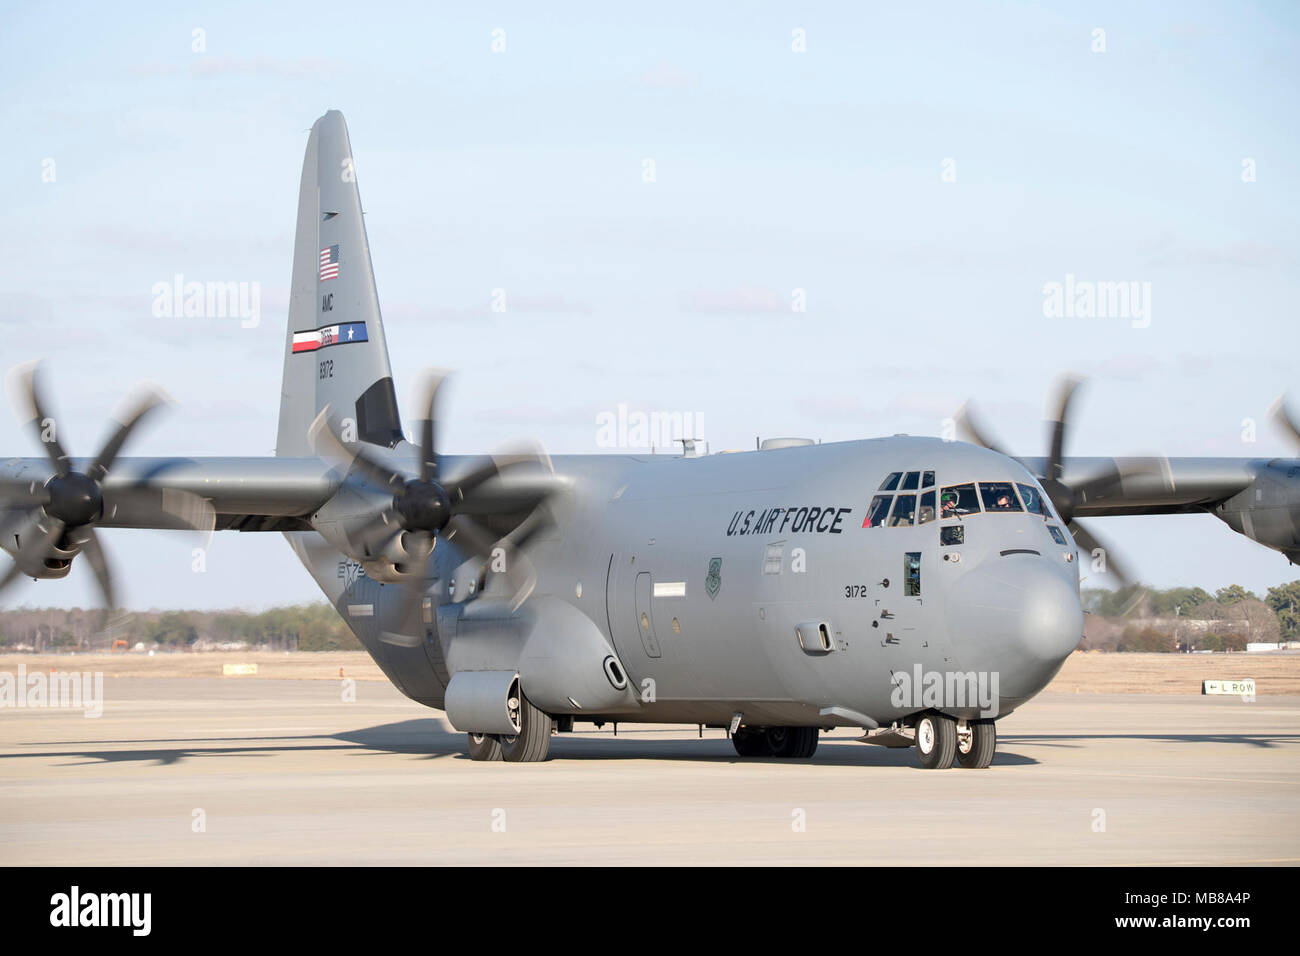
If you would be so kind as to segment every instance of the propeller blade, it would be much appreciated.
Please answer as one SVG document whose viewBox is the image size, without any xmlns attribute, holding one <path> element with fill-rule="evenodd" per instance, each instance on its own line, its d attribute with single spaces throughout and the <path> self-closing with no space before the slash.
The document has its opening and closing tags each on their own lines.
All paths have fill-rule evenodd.
<svg viewBox="0 0 1300 956">
<path fill-rule="evenodd" d="M 128 413 L 85 473 L 88 477 L 97 482 L 102 481 L 135 427 L 145 416 L 168 401 L 164 394 L 158 389 L 147 388 Z"/>
<path fill-rule="evenodd" d="M 1068 420 L 1068 411 L 1071 400 L 1082 383 L 1082 379 L 1072 376 L 1066 376 L 1061 383 L 1055 419 L 1051 423 L 1051 433 L 1047 477 L 1059 480 L 1061 476 L 1064 441 Z"/>
<path fill-rule="evenodd" d="M 93 527 L 85 527 L 77 534 L 85 536 L 81 548 L 81 553 L 89 562 L 96 578 L 106 610 L 111 611 L 117 608 L 112 574 L 109 563 Z"/>
<path fill-rule="evenodd" d="M 8 569 L 0 580 L 0 594 L 10 587 L 22 574 L 22 568 L 16 561 L 11 563 Z"/>
<path fill-rule="evenodd" d="M 1286 405 L 1285 395 L 1277 397 L 1270 410 L 1275 421 L 1291 438 L 1300 447 L 1300 427 L 1297 423 L 1296 419 L 1292 417 Z"/>
<path fill-rule="evenodd" d="M 216 518 L 215 510 L 210 500 L 194 493 L 179 489 L 164 488 L 162 492 L 162 508 L 164 512 L 176 518 L 179 525 L 184 528 L 195 531 L 203 535 L 205 548 L 209 545 L 215 528 Z"/>
<path fill-rule="evenodd" d="M 453 515 L 446 526 L 443 536 L 446 540 L 451 541 L 485 561 L 490 560 L 497 540 L 467 515 Z"/>
<path fill-rule="evenodd" d="M 447 526 L 452 532 L 446 536 L 449 540 L 455 540 L 489 564 L 494 561 L 496 549 L 502 548 L 505 565 L 504 575 L 511 593 L 510 606 L 512 611 L 517 610 L 531 594 L 535 587 L 537 578 L 535 568 L 525 554 L 506 538 L 496 539 L 467 515 L 456 515 Z"/>
<path fill-rule="evenodd" d="M 1121 588 L 1131 587 L 1137 584 L 1122 561 L 1118 559 L 1114 550 L 1102 542 L 1088 526 L 1078 521 L 1072 521 L 1067 525 L 1081 551 L 1090 555 L 1100 548 L 1103 554 L 1107 573 L 1114 574 Z"/>
<path fill-rule="evenodd" d="M 426 412 L 421 422 L 420 437 L 421 461 L 420 479 L 426 481 L 434 480 L 437 476 L 439 460 L 436 441 L 437 403 L 438 389 L 447 377 L 442 373 L 431 371 L 425 374 L 423 386 L 424 399 L 421 406 Z"/>
<path fill-rule="evenodd" d="M 69 459 L 57 436 L 58 429 L 56 421 L 46 413 L 46 406 L 42 399 L 42 393 L 40 365 L 36 362 L 28 362 L 14 368 L 10 374 L 11 393 L 17 392 L 15 402 L 20 414 L 26 414 L 25 425 L 31 428 L 58 475 L 63 476 L 70 472 Z"/>
<path fill-rule="evenodd" d="M 964 403 L 955 416 L 958 429 L 965 434 L 972 443 L 1010 457 L 995 440 L 979 427 L 975 417 L 972 413 L 968 403 Z"/>
<path fill-rule="evenodd" d="M 11 509 L 18 507 L 43 506 L 49 499 L 49 491 L 38 482 L 27 480 L 20 480 L 0 478 L 0 508 Z"/>
<path fill-rule="evenodd" d="M 326 404 L 308 429 L 308 442 L 318 456 L 347 470 L 355 470 L 372 483 L 385 487 L 400 485 L 404 480 L 403 476 L 365 450 L 360 444 L 354 447 L 347 446 L 339 436 L 337 426 L 332 414 L 330 406 Z"/>
<path fill-rule="evenodd" d="M 452 503 L 453 511 L 467 493 L 472 491 L 487 480 L 496 476 L 500 473 L 500 468 L 494 459 L 488 458 L 482 463 L 476 466 L 464 475 L 448 483 L 444 486 Z"/>
</svg>

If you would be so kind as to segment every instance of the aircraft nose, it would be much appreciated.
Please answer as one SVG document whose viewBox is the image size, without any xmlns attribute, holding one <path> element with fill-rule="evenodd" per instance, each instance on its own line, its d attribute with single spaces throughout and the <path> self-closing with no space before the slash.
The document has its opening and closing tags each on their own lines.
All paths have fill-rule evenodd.
<svg viewBox="0 0 1300 956">
<path fill-rule="evenodd" d="M 961 669 L 997 673 L 1000 699 L 1005 707 L 1015 707 L 1045 687 L 1080 640 L 1083 632 L 1083 614 L 1076 586 L 1064 569 L 1053 567 L 1046 558 L 1028 553 L 990 557 L 957 581 L 949 597 L 949 625 Z"/>
</svg>

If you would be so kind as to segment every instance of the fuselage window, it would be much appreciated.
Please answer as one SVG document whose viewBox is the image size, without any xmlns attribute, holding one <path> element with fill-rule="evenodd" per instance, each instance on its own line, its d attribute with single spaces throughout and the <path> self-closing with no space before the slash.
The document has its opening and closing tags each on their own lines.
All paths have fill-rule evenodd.
<svg viewBox="0 0 1300 956">
<path fill-rule="evenodd" d="M 901 471 L 890 474 L 881 484 L 878 491 L 892 491 L 897 488 L 899 480 L 902 475 Z"/>
<path fill-rule="evenodd" d="M 904 478 L 901 486 L 901 490 L 917 490 L 920 476 L 920 472 L 907 472 Z"/>
<path fill-rule="evenodd" d="M 1023 510 L 1017 497 L 1012 482 L 981 482 L 979 486 L 985 512 L 1019 512 Z"/>
<path fill-rule="evenodd" d="M 906 552 L 904 563 L 904 596 L 921 596 L 921 553 L 915 552 Z"/>
<path fill-rule="evenodd" d="M 862 526 L 863 528 L 878 527 L 884 524 L 885 517 L 888 513 L 890 505 L 893 499 L 893 495 L 877 495 L 871 502 Z"/>
<path fill-rule="evenodd" d="M 914 523 L 916 504 L 916 495 L 897 495 L 892 515 L 889 520 L 889 527 L 910 526 Z"/>
<path fill-rule="evenodd" d="M 922 488 L 927 488 L 933 486 L 935 483 L 935 473 L 932 471 L 924 471 L 922 478 Z"/>
<path fill-rule="evenodd" d="M 1035 487 L 1018 483 L 1017 486 L 1026 511 L 1030 513 L 1046 516 L 1044 509 L 1043 496 Z"/>
<path fill-rule="evenodd" d="M 932 489 L 922 494 L 921 499 L 918 520 L 918 524 L 925 524 L 935 520 L 936 516 L 935 507 L 935 491 Z"/>
<path fill-rule="evenodd" d="M 944 519 L 957 518 L 980 513 L 980 508 L 974 484 L 967 484 L 944 487 L 940 498 L 940 517 Z"/>
<path fill-rule="evenodd" d="M 1067 543 L 1065 537 L 1060 528 L 1054 525 L 1048 525 L 1048 529 L 1054 541 L 1059 545 L 1065 546 Z"/>
<path fill-rule="evenodd" d="M 964 525 L 957 524 L 944 526 L 940 528 L 940 543 L 945 546 L 954 545 L 959 545 L 964 543 Z"/>
</svg>

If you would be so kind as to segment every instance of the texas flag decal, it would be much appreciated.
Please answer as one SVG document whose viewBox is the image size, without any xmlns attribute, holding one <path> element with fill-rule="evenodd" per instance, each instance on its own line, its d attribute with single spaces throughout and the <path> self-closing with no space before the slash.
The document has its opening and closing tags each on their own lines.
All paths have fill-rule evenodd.
<svg viewBox="0 0 1300 956">
<path fill-rule="evenodd" d="M 355 322 L 328 326 L 313 330 L 295 332 L 293 336 L 292 350 L 294 353 L 315 351 L 329 346 L 367 341 L 366 327 L 364 322 Z"/>
</svg>

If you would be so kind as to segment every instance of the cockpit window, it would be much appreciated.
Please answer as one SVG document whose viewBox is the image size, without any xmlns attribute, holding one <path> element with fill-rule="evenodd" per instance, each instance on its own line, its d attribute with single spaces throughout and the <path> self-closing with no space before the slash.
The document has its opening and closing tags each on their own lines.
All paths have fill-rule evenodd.
<svg viewBox="0 0 1300 956">
<path fill-rule="evenodd" d="M 917 490 L 920 476 L 919 472 L 914 471 L 906 473 L 901 486 L 901 490 Z"/>
<path fill-rule="evenodd" d="M 871 502 L 862 526 L 864 528 L 879 527 L 883 525 L 893 499 L 893 495 L 877 495 Z M 898 475 L 892 477 L 896 479 Z"/>
<path fill-rule="evenodd" d="M 981 482 L 979 486 L 985 512 L 1019 512 L 1023 510 L 1019 501 L 1012 483 L 1008 482 Z"/>
<path fill-rule="evenodd" d="M 922 488 L 927 488 L 933 486 L 935 483 L 935 473 L 932 471 L 924 471 L 922 477 Z"/>
<path fill-rule="evenodd" d="M 898 486 L 898 482 L 903 473 L 899 472 L 895 472 L 890 474 L 881 484 L 878 491 L 894 491 Z"/>
<path fill-rule="evenodd" d="M 1018 482 L 1017 486 L 1026 511 L 1030 513 L 1046 516 L 1042 493 L 1035 487 Z"/>
<path fill-rule="evenodd" d="M 914 522 L 916 506 L 916 494 L 897 495 L 893 511 L 888 522 L 888 527 L 912 526 Z"/>
<path fill-rule="evenodd" d="M 925 524 L 935 520 L 936 516 L 935 509 L 935 491 L 932 489 L 921 494 L 918 524 Z"/>
<path fill-rule="evenodd" d="M 1049 532 L 1056 543 L 1063 546 L 1067 544 L 1066 540 L 1060 528 L 1054 525 L 1048 525 Z"/>
<path fill-rule="evenodd" d="M 962 517 L 980 512 L 980 506 L 973 483 L 944 487 L 940 496 L 940 517 L 945 519 Z"/>
</svg>

